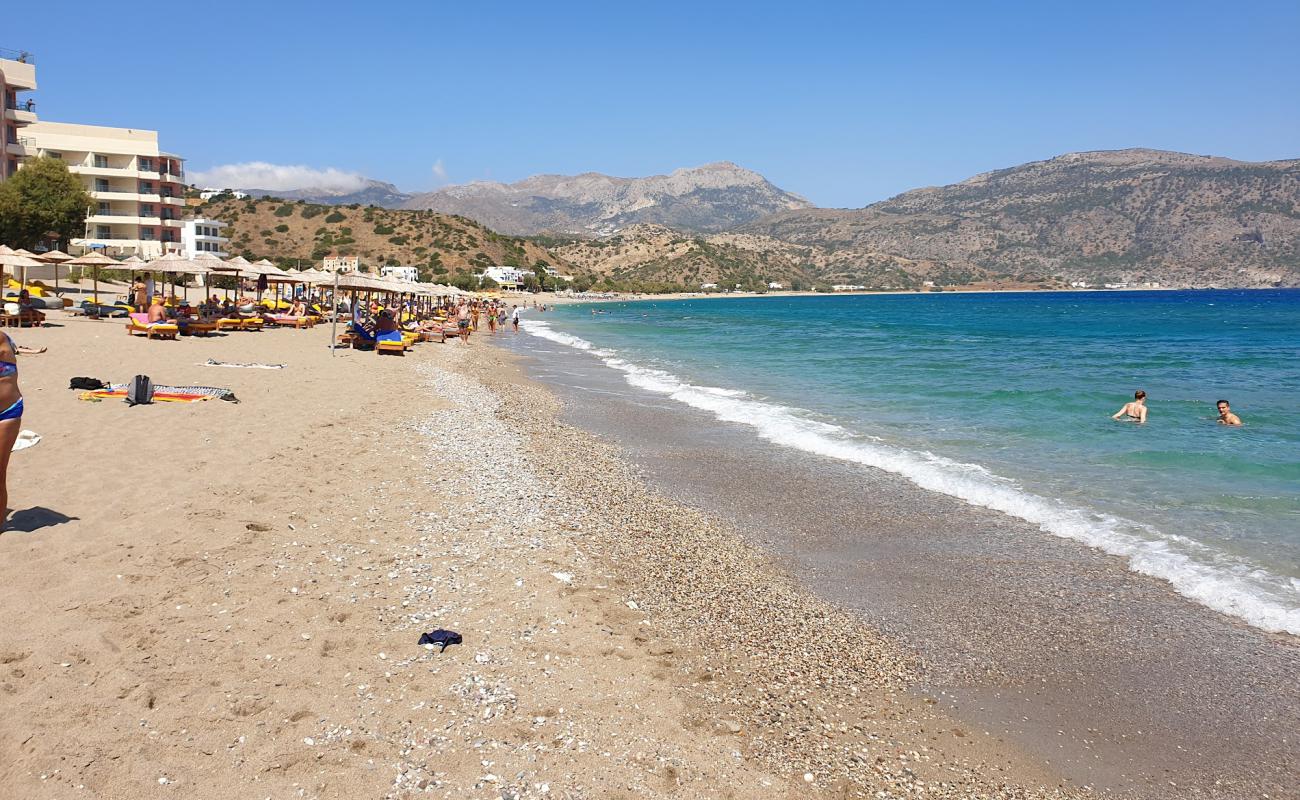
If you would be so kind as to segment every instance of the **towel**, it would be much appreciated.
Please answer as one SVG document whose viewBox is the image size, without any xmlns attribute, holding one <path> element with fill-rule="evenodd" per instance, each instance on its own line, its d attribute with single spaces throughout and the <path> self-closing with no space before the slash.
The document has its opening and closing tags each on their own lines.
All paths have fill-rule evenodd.
<svg viewBox="0 0 1300 800">
<path fill-rule="evenodd" d="M 12 452 L 16 452 L 36 445 L 41 439 L 40 435 L 28 429 L 23 429 L 20 432 L 12 448 Z"/>
</svg>

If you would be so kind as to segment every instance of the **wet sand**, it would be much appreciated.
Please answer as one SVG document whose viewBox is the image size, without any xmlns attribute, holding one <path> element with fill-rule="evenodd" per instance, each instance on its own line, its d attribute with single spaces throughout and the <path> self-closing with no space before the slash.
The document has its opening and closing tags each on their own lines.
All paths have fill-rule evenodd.
<svg viewBox="0 0 1300 800">
<path fill-rule="evenodd" d="M 1162 582 L 1129 572 L 1120 560 L 1041 532 L 1022 521 L 917 488 L 896 475 L 776 447 L 665 398 L 632 390 L 617 373 L 576 352 L 531 338 L 519 341 L 528 371 L 561 392 L 567 420 L 616 443 L 668 496 L 731 522 L 755 541 L 783 557 L 805 584 L 835 604 L 852 610 L 924 659 L 921 681 L 913 690 L 930 692 L 957 716 L 1012 742 L 1063 773 L 1075 785 L 1150 798 L 1300 796 L 1295 776 L 1300 774 L 1300 645 L 1292 637 L 1268 635 L 1181 598 Z"/>
</svg>

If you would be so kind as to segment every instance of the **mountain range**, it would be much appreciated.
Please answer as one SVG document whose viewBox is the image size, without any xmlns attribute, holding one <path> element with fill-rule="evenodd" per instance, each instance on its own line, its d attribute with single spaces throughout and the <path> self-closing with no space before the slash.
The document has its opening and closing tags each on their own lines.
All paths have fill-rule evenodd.
<svg viewBox="0 0 1300 800">
<path fill-rule="evenodd" d="M 578 175 L 538 175 L 515 183 L 473 182 L 413 196 L 402 207 L 431 210 L 473 218 L 500 232 L 512 235 L 555 234 L 608 235 L 633 224 L 656 224 L 698 233 L 716 232 L 754 221 L 776 212 L 812 208 L 811 202 L 776 187 L 759 174 L 725 161 L 643 178 L 619 178 L 592 172 Z"/>
<path fill-rule="evenodd" d="M 807 286 L 843 283 L 878 288 L 918 288 L 923 285 L 1058 286 L 1067 282 L 1155 282 L 1168 286 L 1300 286 L 1300 160 L 1253 162 L 1146 149 L 1074 153 L 977 175 L 952 185 L 913 190 L 860 209 L 819 209 L 751 171 L 725 162 L 632 180 L 591 173 L 574 176 L 538 176 L 512 184 L 477 182 L 412 196 L 376 180 L 353 192 L 308 190 L 262 193 L 317 204 L 399 206 L 461 216 L 505 235 L 529 234 L 554 257 L 553 263 L 623 281 L 764 285 L 770 281 Z"/>
</svg>

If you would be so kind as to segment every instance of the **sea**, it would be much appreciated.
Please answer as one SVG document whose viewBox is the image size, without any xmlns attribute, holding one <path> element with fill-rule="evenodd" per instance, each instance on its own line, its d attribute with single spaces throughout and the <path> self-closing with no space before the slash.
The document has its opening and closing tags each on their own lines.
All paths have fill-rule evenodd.
<svg viewBox="0 0 1300 800">
<path fill-rule="evenodd" d="M 681 405 L 756 443 L 840 462 L 853 469 L 887 471 L 927 490 L 1024 520 L 1048 537 L 1068 538 L 1117 557 L 1130 570 L 1157 578 L 1197 603 L 1267 631 L 1300 635 L 1300 290 L 1204 290 L 1188 291 L 1050 292 L 712 298 L 578 304 L 528 312 L 513 346 L 542 360 L 561 352 L 617 377 L 628 391 Z M 1148 422 L 1143 425 L 1110 419 L 1139 389 L 1147 392 Z M 1231 428 L 1216 423 L 1218 399 L 1227 399 L 1245 425 Z"/>
</svg>

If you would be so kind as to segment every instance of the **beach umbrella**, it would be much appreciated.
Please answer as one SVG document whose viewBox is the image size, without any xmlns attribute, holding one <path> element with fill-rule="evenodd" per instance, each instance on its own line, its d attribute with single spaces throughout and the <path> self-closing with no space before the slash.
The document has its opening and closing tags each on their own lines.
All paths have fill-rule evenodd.
<svg viewBox="0 0 1300 800">
<path fill-rule="evenodd" d="M 88 266 L 92 268 L 94 285 L 93 302 L 98 306 L 98 272 L 101 267 L 117 267 L 122 263 L 96 251 L 92 251 L 64 263 L 68 266 Z"/>
<path fill-rule="evenodd" d="M 29 256 L 21 254 L 27 251 L 11 251 L 7 253 L 0 253 L 0 265 L 7 269 L 11 268 L 21 275 L 20 288 L 25 284 L 25 278 L 27 267 L 41 266 L 41 262 Z"/>
<path fill-rule="evenodd" d="M 173 294 L 175 285 L 175 276 L 184 274 L 203 275 L 209 274 L 213 269 L 202 259 L 184 257 L 172 251 L 159 258 L 147 263 L 144 268 L 165 275 L 172 276 Z M 184 299 L 188 300 L 187 285 L 185 289 Z"/>
<path fill-rule="evenodd" d="M 60 264 L 73 258 L 72 256 L 58 250 L 51 250 L 39 255 L 38 258 L 41 262 L 52 265 L 54 273 L 55 292 L 58 293 L 59 289 L 59 273 L 58 268 Z"/>
</svg>

